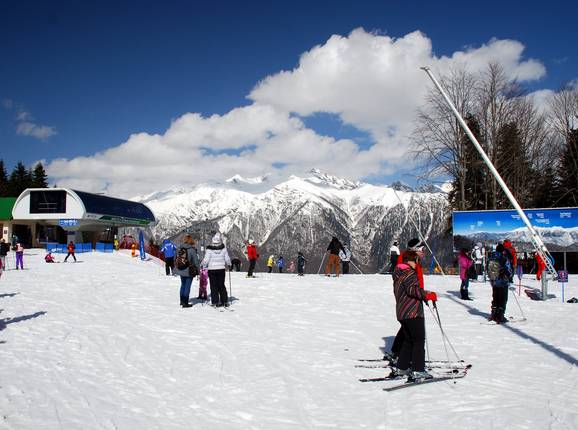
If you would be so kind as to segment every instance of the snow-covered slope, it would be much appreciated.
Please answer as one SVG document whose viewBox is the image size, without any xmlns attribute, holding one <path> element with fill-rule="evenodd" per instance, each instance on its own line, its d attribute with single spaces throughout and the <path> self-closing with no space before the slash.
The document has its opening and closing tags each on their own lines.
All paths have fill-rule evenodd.
<svg viewBox="0 0 578 430">
<path fill-rule="evenodd" d="M 432 244 L 440 243 L 446 227 L 448 206 L 445 194 L 438 192 L 413 192 L 404 187 L 376 186 L 335 177 L 313 170 L 307 178 L 294 177 L 263 192 L 264 179 L 245 180 L 235 177 L 223 184 L 201 184 L 188 191 L 162 192 L 142 199 L 155 213 L 160 222 L 151 230 L 156 241 L 178 235 L 186 229 L 198 238 L 210 240 L 208 232 L 218 230 L 225 234 L 228 246 L 234 254 L 239 254 L 246 239 L 253 238 L 258 244 L 261 255 L 284 254 L 286 258 L 295 259 L 298 251 L 303 251 L 311 264 L 318 264 L 332 235 L 351 244 L 355 263 L 365 269 L 374 271 L 383 268 L 389 257 L 389 248 L 396 238 L 403 243 L 418 235 L 413 223 L 417 224 L 422 233 Z M 451 246 L 446 239 L 442 246 Z"/>
<path fill-rule="evenodd" d="M 315 429 L 493 430 L 542 429 L 562 430 L 578 428 L 578 304 L 561 303 L 558 283 L 549 285 L 554 298 L 544 302 L 530 301 L 523 293 L 518 299 L 527 321 L 500 326 L 487 325 L 491 288 L 485 283 L 471 283 L 473 303 L 458 300 L 459 279 L 426 276 L 425 287 L 439 293 L 438 309 L 443 327 L 459 357 L 473 365 L 466 378 L 455 382 L 439 382 L 390 393 L 381 390 L 387 383 L 361 383 L 357 379 L 385 375 L 386 369 L 357 368 L 357 359 L 380 358 L 398 330 L 390 276 L 356 275 L 328 278 L 315 275 L 261 274 L 255 279 L 246 279 L 243 273 L 232 273 L 229 286 L 235 299 L 230 311 L 222 312 L 192 300 L 193 308 L 179 308 L 179 280 L 165 276 L 158 265 L 122 254 L 78 254 L 83 263 L 44 264 L 42 250 L 26 250 L 24 271 L 9 270 L 0 279 L 0 428 L 24 430 L 80 429 L 87 430 L 118 429 L 288 430 Z M 431 359 L 447 358 L 439 328 L 426 308 L 427 343 Z M 578 283 L 573 276 L 566 288 L 566 298 L 578 295 Z M 507 315 L 522 316 L 515 299 L 510 295 Z M 537 281 L 524 277 L 523 285 L 538 288 Z"/>
</svg>

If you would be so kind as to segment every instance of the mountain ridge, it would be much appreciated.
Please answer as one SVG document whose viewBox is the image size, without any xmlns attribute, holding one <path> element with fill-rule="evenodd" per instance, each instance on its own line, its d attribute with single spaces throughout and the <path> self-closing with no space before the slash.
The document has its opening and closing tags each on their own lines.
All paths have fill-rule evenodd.
<svg viewBox="0 0 578 430">
<path fill-rule="evenodd" d="M 256 188 L 251 188 L 252 183 L 235 174 L 236 181 L 200 184 L 187 191 L 182 189 L 155 193 L 141 198 L 155 213 L 159 222 L 149 230 L 155 243 L 167 238 L 179 241 L 184 233 L 192 233 L 200 242 L 200 249 L 214 231 L 221 231 L 232 255 L 243 258 L 244 241 L 251 238 L 257 242 L 261 255 L 284 255 L 287 260 L 295 259 L 298 251 L 305 252 L 310 271 L 319 266 L 324 257 L 326 245 L 333 235 L 351 245 L 355 264 L 365 270 L 372 271 L 385 269 L 389 260 L 389 248 L 395 239 L 403 244 L 413 237 L 419 237 L 416 226 L 424 237 L 439 248 L 438 253 L 451 252 L 451 245 L 444 239 L 447 228 L 448 202 L 444 192 L 416 192 L 352 181 L 312 170 L 309 177 L 294 176 L 264 191 L 260 188 L 264 181 L 254 181 Z"/>
</svg>

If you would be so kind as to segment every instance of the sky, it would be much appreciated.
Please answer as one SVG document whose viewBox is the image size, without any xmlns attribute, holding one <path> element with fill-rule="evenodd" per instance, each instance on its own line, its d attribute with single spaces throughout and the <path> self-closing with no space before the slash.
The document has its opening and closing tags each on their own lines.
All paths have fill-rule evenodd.
<svg viewBox="0 0 578 430">
<path fill-rule="evenodd" d="M 525 229 L 525 224 L 515 210 L 498 210 L 496 211 L 458 212 L 454 212 L 453 217 L 454 235 L 459 234 L 467 235 L 476 232 L 506 233 L 518 229 Z M 567 229 L 574 229 L 578 228 L 578 211 L 574 208 L 563 208 L 561 209 L 549 209 L 523 210 L 532 224 L 532 225 L 543 228 L 556 227 Z"/>
<path fill-rule="evenodd" d="M 485 2 L 481 4 L 380 1 L 336 2 L 230 2 L 142 1 L 137 2 L 7 1 L 0 3 L 0 154 L 9 172 L 19 160 L 28 165 L 43 161 L 52 184 L 124 197 L 227 178 L 237 174 L 250 178 L 268 174 L 275 181 L 293 174 L 302 175 L 314 168 L 353 180 L 387 184 L 397 179 L 411 184 L 420 173 L 408 152 L 413 120 L 430 83 L 420 66 L 428 65 L 439 75 L 453 66 L 462 65 L 479 72 L 490 60 L 500 63 L 510 78 L 517 79 L 532 93 L 539 94 L 541 100 L 578 77 L 577 31 L 574 24 L 575 6 L 571 1 L 553 1 L 535 6 L 526 2 Z"/>
</svg>

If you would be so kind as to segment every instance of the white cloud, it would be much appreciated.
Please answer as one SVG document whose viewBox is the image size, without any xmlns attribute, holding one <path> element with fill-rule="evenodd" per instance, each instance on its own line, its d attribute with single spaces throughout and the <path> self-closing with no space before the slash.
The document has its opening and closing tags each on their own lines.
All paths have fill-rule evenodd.
<svg viewBox="0 0 578 430">
<path fill-rule="evenodd" d="M 53 127 L 38 125 L 34 123 L 27 121 L 20 121 L 17 126 L 17 134 L 26 136 L 30 136 L 42 140 L 44 140 L 56 134 L 57 133 Z"/>
<path fill-rule="evenodd" d="M 13 100 L 4 98 L 1 101 L 2 106 L 7 110 L 17 109 L 16 118 L 16 133 L 20 135 L 33 137 L 40 140 L 45 140 L 52 136 L 58 134 L 54 127 L 42 125 L 39 125 L 33 122 L 33 118 L 30 112 L 26 111 L 22 107 L 15 104 Z"/>
<path fill-rule="evenodd" d="M 383 175 L 412 165 L 412 160 L 407 157 L 408 137 L 412 130 L 414 116 L 430 83 L 420 66 L 428 65 L 435 71 L 445 72 L 453 65 L 465 63 L 475 72 L 485 69 L 489 61 L 500 62 L 509 78 L 523 80 L 536 80 L 545 75 L 545 67 L 536 60 L 523 58 L 524 45 L 513 40 L 493 40 L 477 48 L 470 47 L 450 56 L 438 57 L 433 53 L 431 40 L 418 31 L 397 39 L 356 29 L 348 37 L 333 36 L 324 44 L 315 47 L 301 55 L 297 68 L 266 77 L 249 93 L 250 105 L 236 108 L 225 114 L 205 117 L 197 113 L 187 113 L 176 119 L 162 135 L 137 133 L 118 146 L 92 156 L 55 160 L 47 166 L 47 173 L 62 186 L 77 184 L 87 191 L 99 191 L 106 187 L 109 194 L 128 196 L 193 184 L 209 180 L 223 180 L 236 174 L 251 177 L 273 172 L 273 177 L 306 172 L 313 166 L 351 179 Z M 300 119 L 319 112 L 334 114 L 342 121 L 368 133 L 374 145 L 363 151 L 354 141 L 321 135 L 306 127 Z M 286 167 L 276 169 L 279 163 Z"/>
</svg>

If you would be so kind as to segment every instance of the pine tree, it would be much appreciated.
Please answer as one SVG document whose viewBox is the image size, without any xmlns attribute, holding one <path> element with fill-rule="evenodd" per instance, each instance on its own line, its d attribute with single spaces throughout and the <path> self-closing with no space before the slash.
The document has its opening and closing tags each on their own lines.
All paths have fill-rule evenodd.
<svg viewBox="0 0 578 430">
<path fill-rule="evenodd" d="M 531 207 L 538 208 L 547 208 L 556 207 L 557 201 L 561 197 L 559 181 L 556 176 L 555 168 L 551 164 L 539 171 L 534 170 L 533 177 L 533 188 L 531 189 L 532 199 Z"/>
<path fill-rule="evenodd" d="M 0 197 L 4 197 L 8 196 L 8 179 L 6 170 L 4 165 L 4 161 L 0 158 Z"/>
<path fill-rule="evenodd" d="M 48 186 L 47 178 L 48 178 L 43 166 L 39 161 L 36 165 L 32 173 L 32 187 L 37 188 L 47 188 Z"/>
<path fill-rule="evenodd" d="M 557 207 L 578 206 L 578 130 L 570 130 L 567 134 L 566 144 L 564 148 L 559 162 L 558 171 L 561 195 L 556 205 Z"/>
<path fill-rule="evenodd" d="M 532 201 L 529 184 L 532 177 L 532 171 L 530 162 L 525 148 L 520 136 L 520 131 L 518 127 L 515 123 L 509 123 L 500 128 L 496 145 L 496 158 L 493 163 L 508 187 L 518 202 L 523 207 L 527 207 L 531 205 Z M 496 209 L 508 209 L 512 207 L 511 203 L 503 191 L 500 189 L 497 196 Z"/>
<path fill-rule="evenodd" d="M 8 194 L 15 197 L 19 196 L 25 189 L 31 187 L 32 182 L 30 175 L 28 171 L 25 167 L 22 162 L 18 162 L 16 166 L 10 176 L 9 183 L 9 189 Z"/>
<path fill-rule="evenodd" d="M 474 145 L 464 133 L 462 140 L 464 148 L 465 170 L 466 168 L 465 183 L 465 192 L 466 208 L 469 210 L 481 210 L 486 209 L 486 199 L 484 187 L 485 178 L 488 173 L 483 160 Z M 483 144 L 479 123 L 473 115 L 468 115 L 465 120 L 468 126 L 480 144 Z"/>
</svg>

